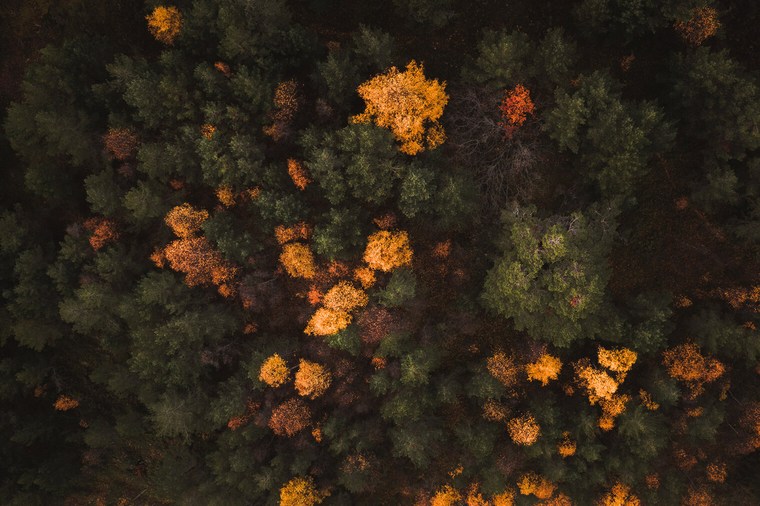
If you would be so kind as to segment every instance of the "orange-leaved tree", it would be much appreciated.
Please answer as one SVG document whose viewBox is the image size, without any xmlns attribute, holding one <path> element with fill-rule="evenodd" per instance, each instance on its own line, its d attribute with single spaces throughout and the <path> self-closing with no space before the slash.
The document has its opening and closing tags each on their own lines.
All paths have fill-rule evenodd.
<svg viewBox="0 0 760 506">
<path fill-rule="evenodd" d="M 699 46 L 707 39 L 715 35 L 720 25 L 717 10 L 711 7 L 700 7 L 692 10 L 690 19 L 686 21 L 676 21 L 674 25 L 675 29 L 685 41 L 694 46 Z"/>
<path fill-rule="evenodd" d="M 289 380 L 290 372 L 284 359 L 279 354 L 275 353 L 266 359 L 263 363 L 260 369 L 259 378 L 261 381 L 272 387 L 278 387 L 284 384 Z"/>
<path fill-rule="evenodd" d="M 506 387 L 513 387 L 519 382 L 519 368 L 514 360 L 503 352 L 497 352 L 487 359 L 486 363 L 488 372 Z"/>
<path fill-rule="evenodd" d="M 173 6 L 168 7 L 162 6 L 158 6 L 146 17 L 149 29 L 152 34 L 157 40 L 166 44 L 172 44 L 180 32 L 182 24 L 182 17 L 178 9 Z"/>
<path fill-rule="evenodd" d="M 693 399 L 702 392 L 704 384 L 713 382 L 723 375 L 725 368 L 723 364 L 716 359 L 704 356 L 700 352 L 699 348 L 695 343 L 688 342 L 663 351 L 663 363 L 667 369 L 670 376 L 675 379 L 686 383 L 691 389 L 690 395 Z"/>
<path fill-rule="evenodd" d="M 607 493 L 597 501 L 597 506 L 638 506 L 641 504 L 638 497 L 631 493 L 630 487 L 621 483 L 616 483 L 608 493 Z"/>
<path fill-rule="evenodd" d="M 273 409 L 268 425 L 276 435 L 291 437 L 307 427 L 310 424 L 311 412 L 307 405 L 300 399 L 296 398 L 287 400 Z"/>
<path fill-rule="evenodd" d="M 324 498 L 327 494 L 318 490 L 315 485 L 313 480 L 310 476 L 306 478 L 300 477 L 295 477 L 282 486 L 280 490 L 280 506 L 313 506 L 322 502 Z"/>
<path fill-rule="evenodd" d="M 387 272 L 402 266 L 407 266 L 411 264 L 413 253 L 407 232 L 403 231 L 389 231 L 383 230 L 374 233 L 369 236 L 368 241 L 363 258 L 370 268 Z"/>
<path fill-rule="evenodd" d="M 556 489 L 556 485 L 546 478 L 533 472 L 529 472 L 521 476 L 517 483 L 519 490 L 522 495 L 533 495 L 539 499 L 546 499 L 550 498 Z"/>
<path fill-rule="evenodd" d="M 307 245 L 300 243 L 288 243 L 283 246 L 283 250 L 279 259 L 286 271 L 291 277 L 310 279 L 314 277 L 316 273 L 316 266 L 313 254 Z"/>
<path fill-rule="evenodd" d="M 347 311 L 337 310 L 321 307 L 316 311 L 308 323 L 304 331 L 307 335 L 324 336 L 332 335 L 348 327 L 352 319 L 351 315 Z"/>
<path fill-rule="evenodd" d="M 535 443 L 538 439 L 540 435 L 540 427 L 532 414 L 526 413 L 526 414 L 510 419 L 507 425 L 507 429 L 512 441 L 521 446 L 529 446 Z"/>
<path fill-rule="evenodd" d="M 368 295 L 362 290 L 357 288 L 350 283 L 345 281 L 340 281 L 326 292 L 323 298 L 323 304 L 325 308 L 336 310 L 350 311 L 356 308 L 365 306 L 368 301 Z"/>
<path fill-rule="evenodd" d="M 305 189 L 311 181 L 308 172 L 301 162 L 294 159 L 288 159 L 287 162 L 288 173 L 295 186 L 300 190 L 305 190 Z"/>
<path fill-rule="evenodd" d="M 332 380 L 332 375 L 325 367 L 320 364 L 301 359 L 299 363 L 299 368 L 295 375 L 295 381 L 294 386 L 299 395 L 313 399 L 323 395 L 330 385 Z"/>
<path fill-rule="evenodd" d="M 204 222 L 208 219 L 209 215 L 208 211 L 202 209 L 200 210 L 193 208 L 189 203 L 184 203 L 171 209 L 165 217 L 166 224 L 171 228 L 175 235 L 181 238 L 186 238 L 194 236 L 201 228 Z"/>
<path fill-rule="evenodd" d="M 109 243 L 118 240 L 119 236 L 115 223 L 111 220 L 106 218 L 90 218 L 84 222 L 85 229 L 89 230 L 91 233 L 89 240 L 90 245 L 95 251 L 99 250 Z"/>
<path fill-rule="evenodd" d="M 372 121 L 378 126 L 389 129 L 401 144 L 400 151 L 413 156 L 425 149 L 432 149 L 445 142 L 445 134 L 438 120 L 442 115 L 449 98 L 445 91 L 445 82 L 441 83 L 436 79 L 425 79 L 423 66 L 412 60 L 406 67 L 406 71 L 400 71 L 394 66 L 384 73 L 373 78 L 360 85 L 357 90 L 365 102 L 366 108 L 364 112 L 351 118 L 352 123 L 366 123 Z"/>
<path fill-rule="evenodd" d="M 560 359 L 546 353 L 543 353 L 536 362 L 530 363 L 525 366 L 528 379 L 532 381 L 540 381 L 544 387 L 550 382 L 548 381 L 557 379 L 562 366 Z"/>
<path fill-rule="evenodd" d="M 519 83 L 511 90 L 507 90 L 499 106 L 501 113 L 502 119 L 500 124 L 509 138 L 511 137 L 517 128 L 523 125 L 526 120 L 528 115 L 534 113 L 535 106 L 530 96 L 529 90 Z"/>
<path fill-rule="evenodd" d="M 104 138 L 104 145 L 114 158 L 118 160 L 125 160 L 131 157 L 137 149 L 138 142 L 138 136 L 133 130 L 126 128 L 110 128 Z"/>
</svg>

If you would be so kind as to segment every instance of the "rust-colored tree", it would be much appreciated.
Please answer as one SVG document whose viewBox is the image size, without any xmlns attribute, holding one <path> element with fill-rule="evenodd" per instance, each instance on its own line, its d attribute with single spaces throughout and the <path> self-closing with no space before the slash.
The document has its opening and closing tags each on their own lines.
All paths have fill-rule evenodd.
<svg viewBox="0 0 760 506">
<path fill-rule="evenodd" d="M 214 249 L 205 237 L 191 237 L 176 240 L 167 245 L 164 251 L 164 255 L 172 270 L 185 273 L 185 281 L 188 286 L 193 286 L 213 284 L 226 290 L 231 288 L 231 284 L 237 274 L 237 269 L 223 258 L 219 252 Z"/>
<path fill-rule="evenodd" d="M 487 359 L 486 363 L 489 373 L 507 388 L 514 387 L 518 382 L 520 369 L 514 359 L 508 356 L 503 352 L 497 352 Z"/>
<path fill-rule="evenodd" d="M 675 29 L 684 40 L 691 45 L 695 46 L 699 46 L 706 40 L 716 34 L 720 25 L 717 10 L 711 7 L 701 7 L 693 9 L 690 19 L 686 21 L 676 21 L 674 25 Z"/>
<path fill-rule="evenodd" d="M 294 398 L 285 401 L 273 409 L 268 425 L 276 435 L 281 436 L 291 437 L 308 427 L 310 422 L 311 412 L 307 405 L 300 399 Z"/>
<path fill-rule="evenodd" d="M 59 395 L 54 404 L 54 408 L 59 411 L 66 411 L 77 408 L 79 405 L 79 401 L 67 395 L 62 394 Z"/>
<path fill-rule="evenodd" d="M 103 137 L 104 144 L 109 153 L 117 160 L 127 160 L 133 156 L 138 146 L 138 136 L 132 129 L 124 128 L 109 128 L 108 133 Z"/>
<path fill-rule="evenodd" d="M 113 221 L 105 218 L 91 218 L 85 221 L 84 226 L 91 234 L 89 238 L 89 242 L 94 251 L 98 251 L 109 243 L 114 242 L 119 239 L 119 234 Z"/>
<path fill-rule="evenodd" d="M 332 375 L 325 367 L 320 364 L 301 359 L 299 363 L 299 368 L 295 375 L 295 388 L 299 395 L 313 399 L 317 398 L 324 394 L 329 387 L 332 381 Z"/>
<path fill-rule="evenodd" d="M 148 27 L 152 35 L 160 42 L 171 45 L 179 34 L 182 26 L 182 17 L 179 11 L 176 7 L 172 6 L 167 7 L 163 6 L 157 6 L 146 18 L 148 22 Z"/>
<path fill-rule="evenodd" d="M 370 268 L 387 272 L 402 266 L 407 266 L 411 264 L 413 253 L 407 232 L 403 231 L 396 232 L 383 230 L 374 233 L 368 237 L 368 241 L 363 258 Z"/>
<path fill-rule="evenodd" d="M 272 123 L 264 127 L 263 132 L 275 141 L 279 141 L 287 137 L 290 133 L 291 125 L 296 113 L 300 107 L 301 100 L 299 92 L 299 86 L 296 80 L 287 80 L 279 83 L 275 89 L 273 100 L 274 105 L 274 109 L 270 112 L 269 116 Z"/>
<path fill-rule="evenodd" d="M 500 124 L 507 136 L 511 137 L 518 128 L 523 125 L 526 120 L 528 115 L 534 113 L 535 106 L 530 96 L 529 90 L 519 83 L 512 89 L 506 91 L 502 100 L 499 106 L 501 113 L 501 120 Z"/>
<path fill-rule="evenodd" d="M 287 162 L 288 173 L 295 186 L 301 191 L 305 190 L 308 185 L 311 181 L 307 169 L 303 165 L 303 164 L 294 159 L 288 159 Z"/>
<path fill-rule="evenodd" d="M 357 90 L 367 106 L 364 112 L 351 118 L 352 123 L 366 123 L 372 121 L 378 126 L 389 129 L 401 144 L 400 150 L 412 156 L 426 149 L 432 149 L 445 142 L 445 134 L 443 128 L 438 121 L 442 115 L 449 98 L 445 91 L 445 83 L 441 83 L 436 79 L 429 80 L 424 77 L 424 67 L 411 60 L 403 72 L 392 66 L 386 73 L 379 75 L 360 85 Z"/>
</svg>

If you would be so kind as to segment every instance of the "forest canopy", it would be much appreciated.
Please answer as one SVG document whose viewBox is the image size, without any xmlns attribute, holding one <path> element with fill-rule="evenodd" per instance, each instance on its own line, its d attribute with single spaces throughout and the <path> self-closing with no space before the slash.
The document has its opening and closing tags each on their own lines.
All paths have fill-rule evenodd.
<svg viewBox="0 0 760 506">
<path fill-rule="evenodd" d="M 559 2 L 476 0 L 119 0 L 10 1 L 0 9 L 3 186 L 0 190 L 0 504 L 7 505 L 404 505 L 417 506 L 760 505 L 760 52 L 755 23 L 760 7 L 746 0 L 571 0 Z"/>
</svg>

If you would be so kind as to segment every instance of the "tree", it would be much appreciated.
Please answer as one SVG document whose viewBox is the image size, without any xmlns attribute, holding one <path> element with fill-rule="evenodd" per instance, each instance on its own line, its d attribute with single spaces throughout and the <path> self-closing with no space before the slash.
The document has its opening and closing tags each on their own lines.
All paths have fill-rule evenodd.
<svg viewBox="0 0 760 506">
<path fill-rule="evenodd" d="M 585 213 L 577 212 L 569 216 L 538 217 L 534 208 L 514 207 L 509 211 L 505 211 L 502 217 L 505 233 L 502 243 L 502 253 L 486 276 L 482 298 L 486 307 L 507 318 L 513 318 L 517 330 L 525 330 L 533 337 L 548 340 L 556 346 L 565 347 L 577 339 L 592 337 L 602 330 L 601 314 L 607 314 L 606 324 L 610 324 L 615 318 L 608 313 L 604 298 L 604 289 L 610 274 L 606 259 L 614 233 L 613 210 L 609 208 L 603 211 L 591 210 Z"/>
<path fill-rule="evenodd" d="M 136 152 L 139 141 L 136 132 L 128 128 L 110 128 L 104 138 L 104 145 L 114 158 L 122 161 L 131 158 Z"/>
<path fill-rule="evenodd" d="M 283 250 L 279 258 L 280 262 L 291 277 L 298 278 L 312 279 L 316 274 L 316 267 L 313 255 L 311 251 L 307 245 L 293 242 L 284 245 Z"/>
<path fill-rule="evenodd" d="M 562 367 L 562 363 L 558 357 L 555 357 L 546 353 L 543 353 L 536 362 L 526 364 L 525 368 L 529 380 L 534 381 L 540 381 L 543 386 L 546 386 L 550 380 L 556 380 Z"/>
<path fill-rule="evenodd" d="M 620 483 L 616 483 L 610 490 L 610 491 L 597 501 L 597 506 L 639 506 L 642 502 L 634 495 L 633 495 L 630 489 L 627 485 Z"/>
<path fill-rule="evenodd" d="M 146 18 L 148 21 L 148 27 L 152 35 L 159 41 L 165 44 L 171 45 L 179 34 L 182 26 L 182 17 L 178 9 L 173 6 L 168 7 L 162 6 L 157 6 Z"/>
<path fill-rule="evenodd" d="M 303 430 L 310 424 L 311 412 L 308 406 L 301 400 L 297 398 L 293 398 L 285 401 L 274 408 L 270 417 L 268 425 L 276 435 L 291 437 Z"/>
<path fill-rule="evenodd" d="M 280 506 L 313 506 L 321 503 L 327 494 L 319 491 L 314 484 L 313 478 L 309 476 L 308 478 L 298 477 L 293 478 L 281 487 L 280 492 Z"/>
<path fill-rule="evenodd" d="M 342 281 L 329 289 L 325 294 L 322 302 L 325 308 L 335 310 L 350 311 L 366 305 L 368 301 L 368 297 L 364 291 L 355 287 L 350 282 Z"/>
<path fill-rule="evenodd" d="M 506 387 L 509 388 L 514 387 L 519 381 L 519 368 L 512 357 L 507 356 L 504 352 L 498 352 L 487 359 L 487 368 L 490 374 Z"/>
<path fill-rule="evenodd" d="M 359 86 L 358 93 L 365 101 L 366 107 L 365 112 L 351 118 L 352 122 L 363 123 L 374 121 L 378 126 L 390 129 L 396 139 L 402 143 L 400 150 L 408 155 L 415 155 L 426 149 L 433 149 L 444 142 L 445 138 L 443 128 L 438 121 L 449 98 L 445 91 L 445 83 L 441 84 L 437 79 L 427 80 L 424 75 L 424 68 L 413 60 L 407 66 L 405 72 L 400 72 L 396 67 L 392 67 L 384 74 L 379 75 Z"/>
<path fill-rule="evenodd" d="M 533 472 L 528 472 L 530 473 L 523 474 L 517 483 L 519 490 L 522 495 L 533 495 L 539 499 L 549 499 L 553 494 L 556 489 L 556 485 L 546 478 Z"/>
<path fill-rule="evenodd" d="M 279 354 L 275 353 L 269 357 L 262 363 L 259 374 L 259 379 L 271 387 L 278 387 L 283 385 L 289 380 L 290 372 L 284 359 Z"/>
<path fill-rule="evenodd" d="M 166 224 L 171 228 L 175 235 L 181 238 L 187 238 L 194 237 L 201 228 L 204 222 L 208 219 L 209 215 L 208 211 L 204 210 L 197 210 L 187 203 L 172 208 L 165 218 Z"/>
<path fill-rule="evenodd" d="M 707 357 L 701 354 L 698 346 L 692 342 L 688 342 L 663 351 L 663 363 L 667 369 L 670 376 L 689 385 L 693 398 L 702 392 L 704 384 L 716 381 L 725 371 L 725 367 L 721 362 L 714 358 Z"/>
<path fill-rule="evenodd" d="M 502 116 L 502 120 L 501 125 L 504 130 L 507 137 L 511 137 L 516 129 L 524 124 L 528 115 L 534 113 L 535 106 L 531 99 L 529 90 L 519 83 L 511 90 L 507 90 L 499 106 Z"/>
<path fill-rule="evenodd" d="M 299 368 L 295 375 L 295 381 L 294 386 L 299 395 L 313 399 L 317 398 L 324 394 L 329 387 L 332 381 L 332 375 L 325 367 L 319 364 L 302 359 L 299 362 Z"/>
<path fill-rule="evenodd" d="M 326 336 L 333 335 L 348 327 L 352 319 L 351 315 L 346 311 L 323 308 L 319 308 L 311 318 L 304 331 L 307 335 Z"/>
<path fill-rule="evenodd" d="M 526 414 L 510 419 L 507 424 L 507 430 L 513 442 L 521 446 L 531 446 L 537 441 L 541 433 L 541 429 L 534 416 L 527 412 Z"/>
<path fill-rule="evenodd" d="M 686 21 L 676 20 L 674 27 L 681 37 L 692 46 L 699 46 L 707 39 L 715 35 L 720 25 L 716 9 L 712 7 L 702 7 L 691 10 L 691 17 Z"/>
<path fill-rule="evenodd" d="M 311 180 L 303 164 L 293 159 L 288 159 L 287 163 L 288 167 L 288 173 L 296 187 L 302 191 L 307 187 Z"/>
<path fill-rule="evenodd" d="M 381 230 L 369 236 L 363 258 L 370 268 L 387 272 L 399 267 L 411 265 L 413 253 L 407 232 L 403 231 L 397 232 Z"/>
<path fill-rule="evenodd" d="M 173 270 L 185 273 L 185 282 L 190 286 L 213 284 L 218 286 L 222 295 L 232 295 L 227 290 L 232 288 L 231 284 L 238 273 L 238 269 L 224 259 L 219 252 L 214 249 L 205 237 L 190 237 L 176 240 L 167 245 L 163 251 L 164 256 Z"/>
</svg>

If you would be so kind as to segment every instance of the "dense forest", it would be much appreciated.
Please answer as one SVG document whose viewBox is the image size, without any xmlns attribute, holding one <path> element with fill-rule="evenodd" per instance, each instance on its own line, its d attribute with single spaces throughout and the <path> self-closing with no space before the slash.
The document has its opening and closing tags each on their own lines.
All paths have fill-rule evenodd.
<svg viewBox="0 0 760 506">
<path fill-rule="evenodd" d="M 329 0 L 6 0 L 0 8 L 0 120 L 0 505 L 176 505 L 691 506 L 760 504 L 760 197 L 760 6 L 751 0 Z"/>
</svg>

